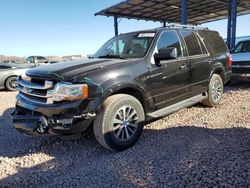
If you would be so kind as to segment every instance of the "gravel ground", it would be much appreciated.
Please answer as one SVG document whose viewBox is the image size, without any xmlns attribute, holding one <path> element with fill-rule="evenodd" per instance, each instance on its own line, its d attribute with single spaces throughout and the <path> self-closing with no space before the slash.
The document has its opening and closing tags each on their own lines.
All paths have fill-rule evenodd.
<svg viewBox="0 0 250 188">
<path fill-rule="evenodd" d="M 226 88 L 226 92 L 220 105 L 215 108 L 206 108 L 200 104 L 182 110 L 167 117 L 151 123 L 147 125 L 141 138 L 135 146 L 123 152 L 117 153 L 111 152 L 103 148 L 92 138 L 82 138 L 76 141 L 67 141 L 52 137 L 43 137 L 35 138 L 23 136 L 14 130 L 11 125 L 10 112 L 14 106 L 16 93 L 12 93 L 1 91 L 0 97 L 0 187 L 74 187 L 111 187 L 160 187 L 241 187 L 250 187 L 250 81 L 243 80 Z"/>
</svg>

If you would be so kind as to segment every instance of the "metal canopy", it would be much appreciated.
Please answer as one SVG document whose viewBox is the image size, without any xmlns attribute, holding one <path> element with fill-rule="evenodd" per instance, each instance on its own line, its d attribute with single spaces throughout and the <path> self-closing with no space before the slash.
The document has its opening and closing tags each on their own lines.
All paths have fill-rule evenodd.
<svg viewBox="0 0 250 188">
<path fill-rule="evenodd" d="M 95 15 L 109 16 L 113 16 L 123 18 L 143 20 L 151 21 L 155 21 L 175 23 L 181 23 L 182 7 L 182 0 L 127 0 L 120 3 L 96 13 Z M 230 0 L 188 0 L 186 5 L 187 17 L 187 24 L 200 24 L 214 21 L 224 19 L 228 17 L 228 8 L 230 4 Z M 237 0 L 237 15 L 242 15 L 250 13 L 250 0 Z"/>
</svg>

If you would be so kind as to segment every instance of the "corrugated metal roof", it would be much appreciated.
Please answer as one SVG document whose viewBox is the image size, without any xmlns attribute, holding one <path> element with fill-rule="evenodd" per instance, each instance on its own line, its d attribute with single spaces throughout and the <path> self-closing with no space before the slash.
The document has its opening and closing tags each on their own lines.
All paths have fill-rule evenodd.
<svg viewBox="0 0 250 188">
<path fill-rule="evenodd" d="M 109 16 L 113 16 L 117 15 L 119 17 L 131 19 L 145 20 L 152 21 L 165 21 L 171 23 L 181 23 L 181 0 L 127 0 L 120 3 L 96 13 L 95 15 Z M 228 14 L 228 6 L 229 0 L 187 0 L 187 20 L 189 24 L 200 24 L 227 18 Z M 238 15 L 250 14 L 250 0 L 238 0 Z"/>
</svg>

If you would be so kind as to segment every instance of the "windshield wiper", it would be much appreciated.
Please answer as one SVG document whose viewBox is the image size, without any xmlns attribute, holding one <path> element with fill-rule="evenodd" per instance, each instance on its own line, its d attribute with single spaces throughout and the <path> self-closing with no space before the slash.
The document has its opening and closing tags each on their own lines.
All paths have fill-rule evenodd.
<svg viewBox="0 0 250 188">
<path fill-rule="evenodd" d="M 105 55 L 97 57 L 100 58 L 113 58 L 122 59 L 126 59 L 122 57 L 119 55 L 115 55 L 107 54 Z"/>
</svg>

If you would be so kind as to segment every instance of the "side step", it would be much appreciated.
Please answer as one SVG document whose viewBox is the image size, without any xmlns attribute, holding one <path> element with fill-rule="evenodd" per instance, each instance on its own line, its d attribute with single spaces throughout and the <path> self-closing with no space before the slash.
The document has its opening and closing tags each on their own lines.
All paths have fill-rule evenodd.
<svg viewBox="0 0 250 188">
<path fill-rule="evenodd" d="M 207 93 L 203 94 L 201 94 L 188 99 L 184 100 L 180 102 L 167 107 L 161 109 L 151 113 L 148 113 L 147 115 L 149 119 L 157 118 L 168 115 L 181 109 L 187 107 L 191 106 L 207 98 Z"/>
</svg>

